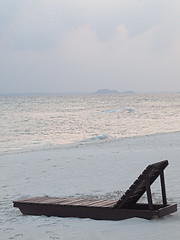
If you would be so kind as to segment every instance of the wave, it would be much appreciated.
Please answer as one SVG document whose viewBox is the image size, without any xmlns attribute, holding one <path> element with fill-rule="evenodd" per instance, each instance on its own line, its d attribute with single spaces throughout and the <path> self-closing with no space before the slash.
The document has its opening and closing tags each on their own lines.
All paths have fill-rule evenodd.
<svg viewBox="0 0 180 240">
<path fill-rule="evenodd" d="M 136 109 L 132 107 L 123 107 L 125 108 L 112 109 L 99 112 L 102 113 L 110 113 L 123 112 L 123 111 L 126 112 L 132 112 L 136 111 Z"/>
<path fill-rule="evenodd" d="M 97 135 L 90 138 L 88 138 L 84 140 L 83 141 L 83 142 L 96 141 L 109 139 L 109 135 L 107 134 L 103 134 L 101 135 Z"/>
</svg>

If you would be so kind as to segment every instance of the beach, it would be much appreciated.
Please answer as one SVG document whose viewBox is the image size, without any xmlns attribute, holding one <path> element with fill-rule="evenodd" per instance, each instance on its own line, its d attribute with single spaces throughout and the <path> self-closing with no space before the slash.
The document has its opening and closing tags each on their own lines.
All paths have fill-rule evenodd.
<svg viewBox="0 0 180 240">
<path fill-rule="evenodd" d="M 39 196 L 73 197 L 118 199 L 128 188 L 139 175 L 149 164 L 164 160 L 169 160 L 169 165 L 165 171 L 165 177 L 168 202 L 180 204 L 180 189 L 179 185 L 180 179 L 179 171 L 180 167 L 180 163 L 179 159 L 180 153 L 180 132 L 166 133 L 156 134 L 111 140 L 94 141 L 89 143 L 78 143 L 63 145 L 54 149 L 37 151 L 29 151 L 22 153 L 17 153 L 5 154 L 0 156 L 0 170 L 1 168 L 0 183 L 1 198 L 0 207 L 0 239 L 66 239 L 114 239 L 179 239 L 180 235 L 179 226 L 180 220 L 180 216 L 179 212 L 173 214 L 160 219 L 146 220 L 137 218 L 120 221 L 100 221 L 88 219 L 64 218 L 37 216 L 26 216 L 22 215 L 19 209 L 13 207 L 13 201 L 19 199 L 30 197 Z M 154 201 L 161 201 L 159 181 L 152 186 Z"/>
</svg>

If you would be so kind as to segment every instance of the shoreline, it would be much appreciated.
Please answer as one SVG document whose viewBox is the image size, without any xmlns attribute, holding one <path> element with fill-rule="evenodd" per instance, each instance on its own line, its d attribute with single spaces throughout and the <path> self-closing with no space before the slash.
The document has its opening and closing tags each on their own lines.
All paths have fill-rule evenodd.
<svg viewBox="0 0 180 240">
<path fill-rule="evenodd" d="M 46 147 L 42 147 L 29 149 L 14 150 L 9 152 L 4 152 L 0 153 L 0 157 L 3 156 L 19 154 L 23 154 L 28 153 L 35 152 L 50 151 L 64 149 L 78 148 L 81 146 L 85 146 L 102 145 L 106 144 L 106 145 L 110 144 L 110 145 L 114 144 L 128 140 L 139 140 L 144 138 L 144 139 L 152 137 L 154 138 L 166 136 L 171 135 L 176 135 L 180 134 L 180 131 L 176 131 L 172 132 L 169 132 L 155 133 L 144 135 L 139 135 L 127 137 L 116 138 L 112 139 L 110 138 L 102 139 L 98 138 L 93 140 L 89 139 L 75 142 L 71 143 L 60 144 L 55 146 Z"/>
</svg>

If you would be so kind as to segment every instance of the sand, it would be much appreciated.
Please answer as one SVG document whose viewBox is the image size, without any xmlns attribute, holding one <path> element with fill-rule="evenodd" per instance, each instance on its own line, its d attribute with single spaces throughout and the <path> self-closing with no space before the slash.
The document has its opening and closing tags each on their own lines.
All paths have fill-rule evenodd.
<svg viewBox="0 0 180 240">
<path fill-rule="evenodd" d="M 165 172 L 168 201 L 180 204 L 180 177 L 179 173 L 180 167 L 180 132 L 168 133 L 151 135 L 147 136 L 121 139 L 114 141 L 95 141 L 92 143 L 82 143 L 63 146 L 57 149 L 11 154 L 0 156 L 0 194 L 1 198 L 0 205 L 0 239 L 60 239 L 92 239 L 144 239 L 180 239 L 180 233 L 179 227 L 180 223 L 180 216 L 179 212 L 165 217 L 161 219 L 146 220 L 137 218 L 120 221 L 98 221 L 89 219 L 63 218 L 39 216 L 23 216 L 17 208 L 13 208 L 13 200 L 36 196 L 45 195 L 61 197 L 70 196 L 77 197 L 118 198 L 131 184 L 148 164 L 167 159 L 170 163 Z M 154 195 L 154 201 L 160 201 L 160 187 L 158 181 L 152 188 Z"/>
</svg>

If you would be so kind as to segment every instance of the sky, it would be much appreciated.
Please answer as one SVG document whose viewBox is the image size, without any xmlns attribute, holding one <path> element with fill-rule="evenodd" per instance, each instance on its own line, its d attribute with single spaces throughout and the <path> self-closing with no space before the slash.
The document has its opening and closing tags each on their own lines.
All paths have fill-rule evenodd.
<svg viewBox="0 0 180 240">
<path fill-rule="evenodd" d="M 23 93 L 40 92 L 45 93 L 50 92 L 54 93 L 67 92 L 92 92 L 102 88 L 114 89 L 121 92 L 131 90 L 136 92 L 173 91 L 180 91 L 180 0 L 174 0 L 62 0 L 0 0 L 0 93 Z"/>
</svg>

